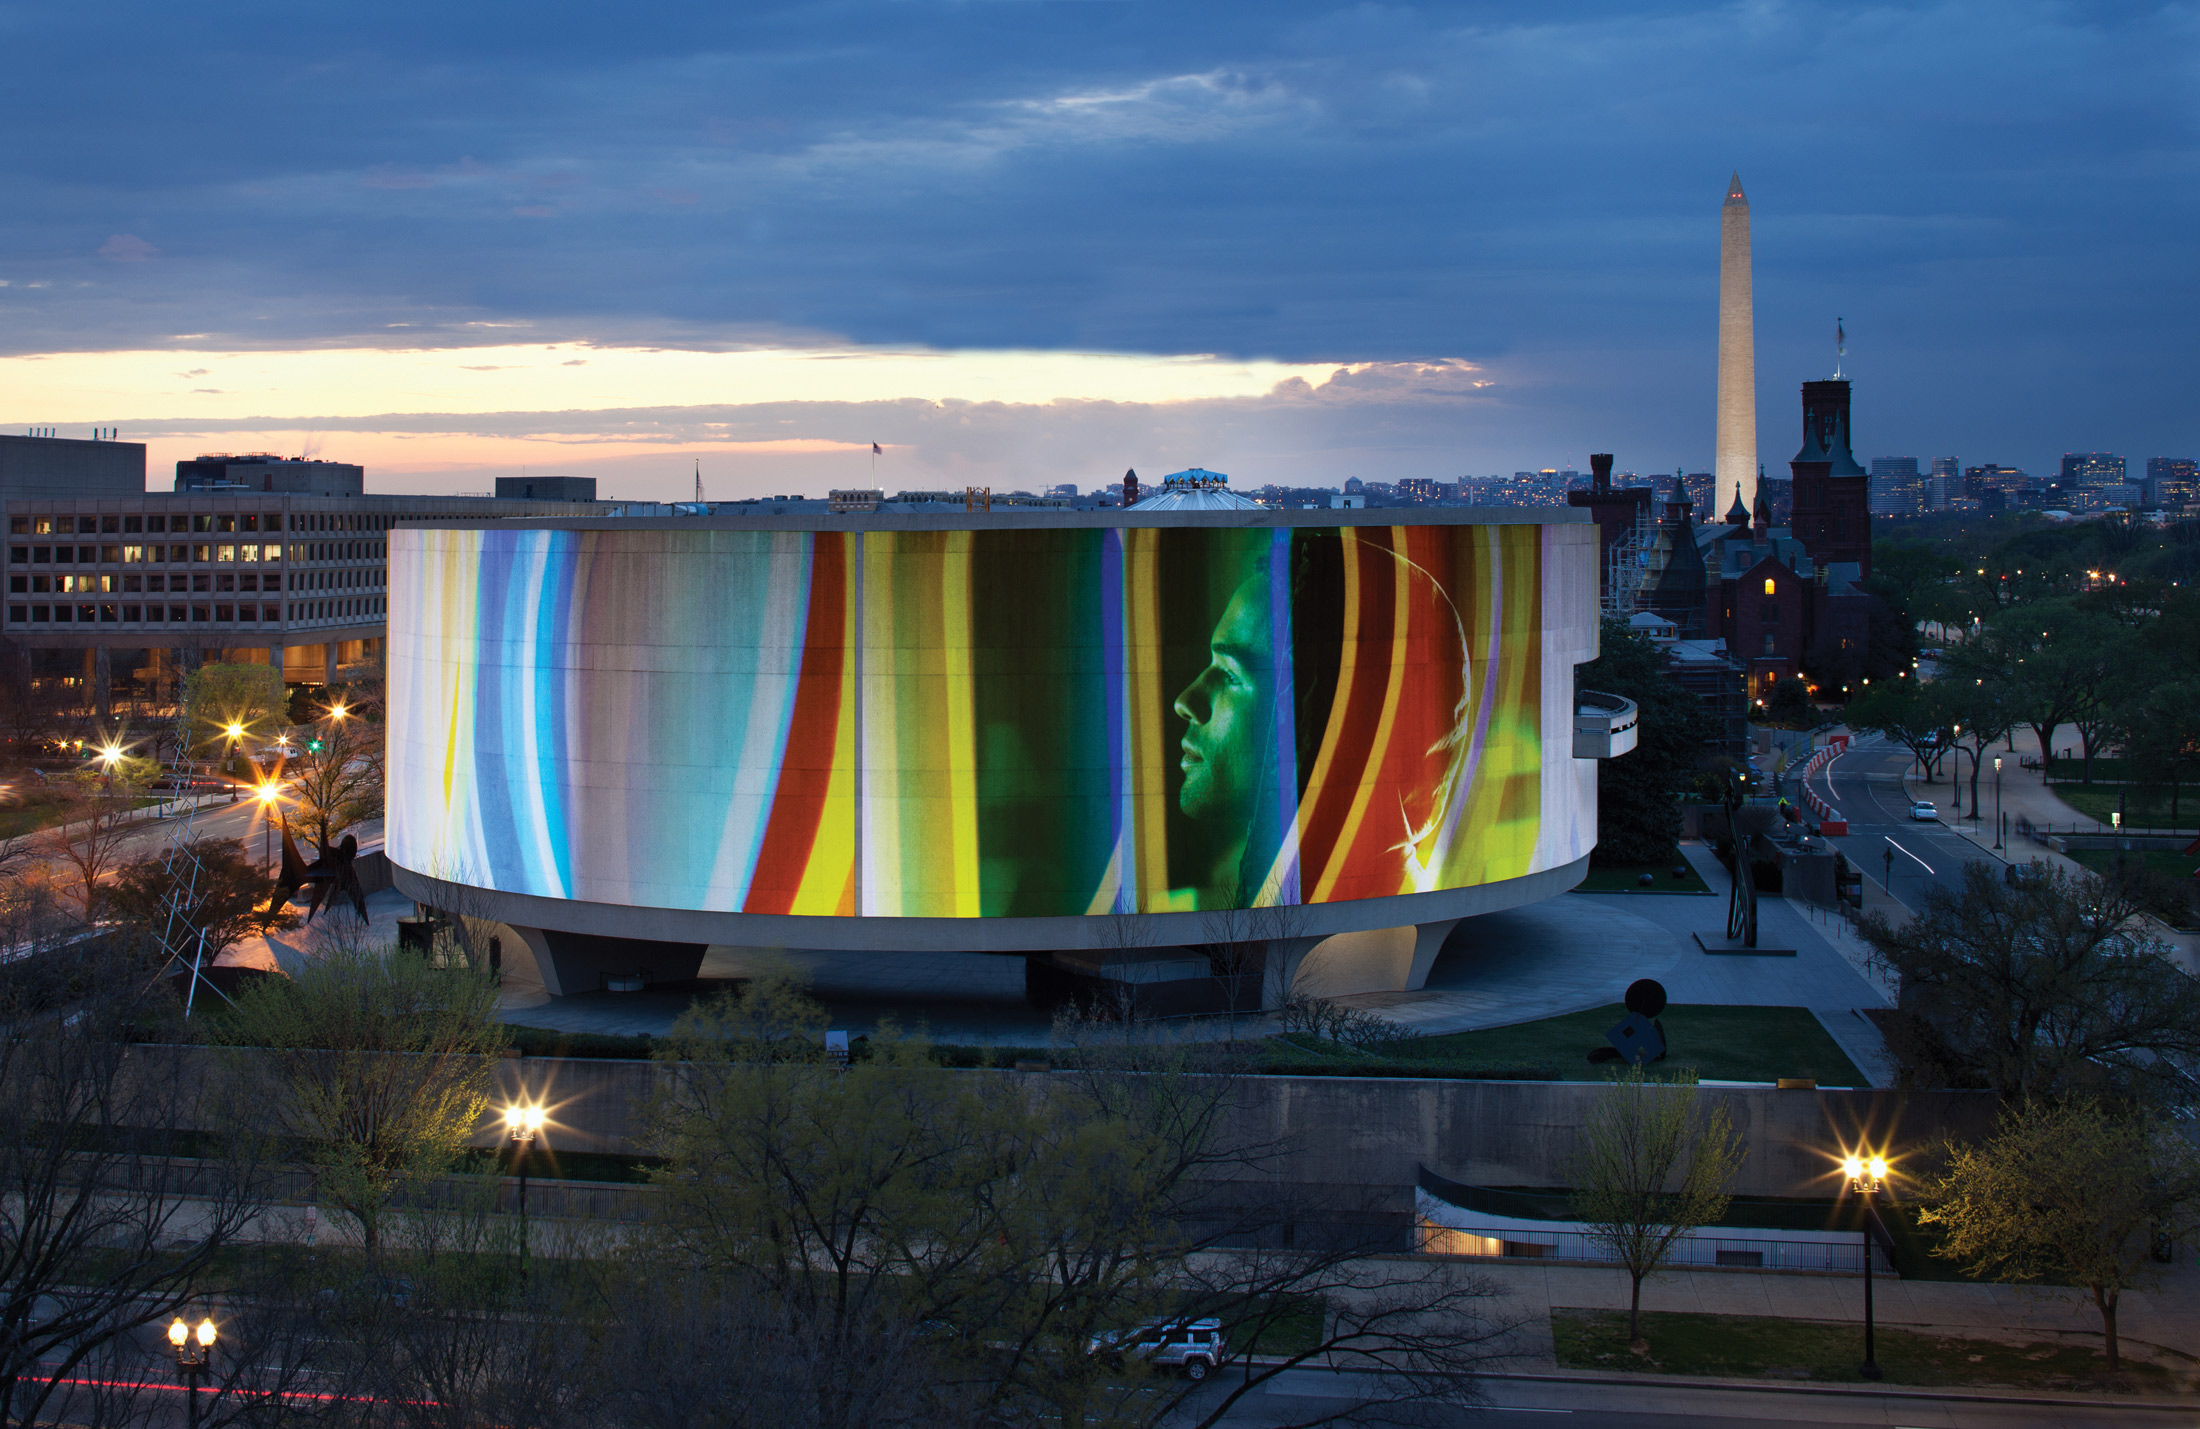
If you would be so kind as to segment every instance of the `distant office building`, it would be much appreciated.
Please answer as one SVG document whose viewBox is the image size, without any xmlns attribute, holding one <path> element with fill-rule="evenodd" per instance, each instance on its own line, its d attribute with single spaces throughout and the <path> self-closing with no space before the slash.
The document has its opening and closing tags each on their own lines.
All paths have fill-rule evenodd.
<svg viewBox="0 0 2200 1429">
<path fill-rule="evenodd" d="M 596 499 L 596 478 L 569 476 L 525 476 L 521 477 L 497 477 L 495 483 L 495 497 L 502 499 L 513 499 L 592 502 Z"/>
<path fill-rule="evenodd" d="M 1995 464 L 1983 464 L 1964 468 L 1964 491 L 1966 496 L 1981 503 L 1982 509 L 1990 510 L 2035 505 L 2036 484 L 2024 470 Z"/>
<path fill-rule="evenodd" d="M 1957 509 L 1954 502 L 1966 500 L 1962 477 L 1958 474 L 1935 473 L 1925 478 L 1925 502 L 1927 510 L 1935 512 Z"/>
<path fill-rule="evenodd" d="M 2200 465 L 2190 459 L 2155 457 L 2147 460 L 2144 500 L 2151 507 L 2170 509 L 2188 507 L 2200 493 Z"/>
<path fill-rule="evenodd" d="M 1045 494 L 1050 497 L 1065 499 L 1076 499 L 1079 495 L 1079 487 L 1073 483 L 1060 483 L 1048 488 Z"/>
<path fill-rule="evenodd" d="M 1450 499 L 1455 489 L 1448 483 L 1432 479 L 1420 478 L 1406 478 L 1398 482 L 1396 489 L 1399 496 L 1416 503 L 1431 504 Z"/>
<path fill-rule="evenodd" d="M 2124 459 L 2112 453 L 2065 453 L 2056 484 L 2067 490 L 2125 482 L 2126 470 Z"/>
<path fill-rule="evenodd" d="M 2141 483 L 2117 482 L 2082 488 L 2079 494 L 2083 499 L 2082 510 L 2140 510 L 2145 505 L 2145 489 Z"/>
<path fill-rule="evenodd" d="M 267 453 L 235 454 L 215 453 L 177 462 L 174 491 L 211 494 L 266 493 L 330 497 L 364 495 L 363 466 L 302 458 L 287 458 Z"/>
<path fill-rule="evenodd" d="M 1961 473 L 1957 457 L 1932 458 L 1928 475 L 1932 477 L 1942 477 L 1960 480 Z"/>
<path fill-rule="evenodd" d="M 1343 494 L 1360 494 L 1363 490 L 1363 482 L 1357 477 L 1346 478 L 1343 487 Z"/>
<path fill-rule="evenodd" d="M 1896 517 L 1917 515 L 1926 509 L 1926 492 L 1917 457 L 1881 457 L 1871 460 L 1869 509 L 1873 516 Z"/>
</svg>

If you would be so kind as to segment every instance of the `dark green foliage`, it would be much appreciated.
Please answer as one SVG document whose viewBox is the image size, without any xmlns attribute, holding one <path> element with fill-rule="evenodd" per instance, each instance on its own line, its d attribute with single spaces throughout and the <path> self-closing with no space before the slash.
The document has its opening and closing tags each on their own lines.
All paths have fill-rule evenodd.
<svg viewBox="0 0 2200 1429">
<path fill-rule="evenodd" d="M 1640 710 L 1637 748 L 1620 758 L 1598 761 L 1599 840 L 1594 861 L 1638 864 L 1668 862 L 1676 856 L 1680 829 L 1679 797 L 1691 785 L 1712 730 L 1695 697 L 1678 686 L 1666 675 L 1666 655 L 1652 640 L 1629 629 L 1625 622 L 1607 619 L 1602 626 L 1600 658 L 1577 668 L 1577 688 L 1600 690 L 1634 700 Z"/>
</svg>

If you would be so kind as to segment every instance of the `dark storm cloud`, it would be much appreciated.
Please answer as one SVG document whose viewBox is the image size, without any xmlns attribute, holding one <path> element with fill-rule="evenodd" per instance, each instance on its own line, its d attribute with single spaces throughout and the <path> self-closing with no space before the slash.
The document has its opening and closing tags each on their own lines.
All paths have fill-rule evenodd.
<svg viewBox="0 0 2200 1429">
<path fill-rule="evenodd" d="M 1828 367 L 1832 317 L 1848 318 L 1864 447 L 2037 464 L 2065 447 L 2187 449 L 2194 293 L 2194 12 L 2129 5 L 1735 5 L 847 4 L 659 6 L 17 6 L 0 16 L 14 74 L 0 96 L 8 202 L 0 222 L 0 350 L 251 344 L 545 340 L 711 344 L 813 333 L 900 344 L 1201 352 L 1339 362 L 1490 361 L 1547 416 L 1543 451 L 1613 447 L 1644 469 L 1707 455 L 1717 200 L 1737 167 L 1755 204 L 1762 448 L 1783 460 L 1796 381 Z M 1497 471 L 1539 452 L 1466 444 L 1458 468 Z"/>
</svg>

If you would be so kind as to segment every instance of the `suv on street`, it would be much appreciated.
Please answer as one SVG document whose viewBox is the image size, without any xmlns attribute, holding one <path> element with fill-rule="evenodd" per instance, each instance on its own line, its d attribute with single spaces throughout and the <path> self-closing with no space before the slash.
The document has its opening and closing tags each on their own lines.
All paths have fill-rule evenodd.
<svg viewBox="0 0 2200 1429">
<path fill-rule="evenodd" d="M 1219 1318 L 1207 1318 L 1172 1324 L 1158 1321 L 1123 1331 L 1095 1335 L 1088 1346 L 1089 1353 L 1140 1357 L 1156 1365 L 1178 1367 L 1188 1379 L 1203 1380 L 1221 1361 L 1227 1349 Z"/>
</svg>

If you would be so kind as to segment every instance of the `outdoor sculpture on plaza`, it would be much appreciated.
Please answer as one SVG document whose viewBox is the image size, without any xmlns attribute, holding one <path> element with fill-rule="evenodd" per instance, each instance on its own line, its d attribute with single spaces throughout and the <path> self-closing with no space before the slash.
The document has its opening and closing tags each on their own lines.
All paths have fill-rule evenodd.
<svg viewBox="0 0 2200 1429">
<path fill-rule="evenodd" d="M 270 912 L 288 902 L 302 887 L 308 887 L 306 922 L 310 923 L 325 902 L 333 908 L 336 895 L 347 895 L 362 924 L 369 922 L 363 887 L 355 867 L 358 846 L 356 838 L 348 833 L 334 848 L 319 846 L 320 857 L 310 865 L 304 861 L 285 821 L 282 828 L 283 865 L 270 907 Z"/>
</svg>

